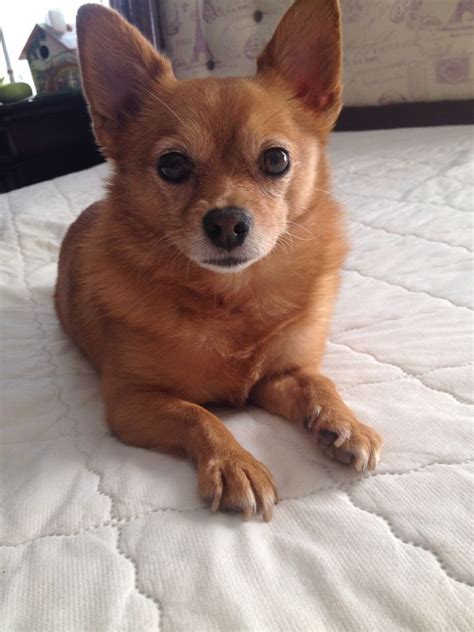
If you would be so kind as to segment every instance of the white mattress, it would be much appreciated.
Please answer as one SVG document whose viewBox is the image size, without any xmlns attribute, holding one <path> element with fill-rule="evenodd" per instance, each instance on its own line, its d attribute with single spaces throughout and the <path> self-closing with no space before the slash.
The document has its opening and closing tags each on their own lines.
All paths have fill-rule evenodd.
<svg viewBox="0 0 474 632">
<path fill-rule="evenodd" d="M 282 499 L 270 524 L 257 520 L 246 523 L 231 515 L 211 515 L 197 496 L 193 466 L 183 461 L 122 445 L 109 435 L 103 422 L 97 377 L 61 332 L 51 304 L 59 245 L 67 226 L 85 206 L 100 196 L 105 165 L 0 196 L 1 245 L 2 371 L 0 586 L 2 631 L 106 632 L 191 631 L 323 631 L 468 630 L 473 628 L 473 370 L 472 323 L 473 280 L 471 215 L 473 200 L 472 131 L 467 126 L 334 135 L 332 145 L 336 193 L 346 204 L 353 250 L 345 266 L 343 285 L 324 366 L 361 419 L 374 426 L 385 438 L 385 450 L 379 471 L 361 476 L 319 456 L 304 433 L 259 410 L 221 414 L 238 439 L 273 471 Z"/>
</svg>

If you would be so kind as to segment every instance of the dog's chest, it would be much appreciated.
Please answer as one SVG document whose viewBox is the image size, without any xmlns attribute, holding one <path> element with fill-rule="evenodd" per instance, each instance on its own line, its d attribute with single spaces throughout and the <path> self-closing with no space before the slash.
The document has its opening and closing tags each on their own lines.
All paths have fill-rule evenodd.
<svg viewBox="0 0 474 632">
<path fill-rule="evenodd" d="M 197 312 L 182 310 L 173 332 L 167 339 L 166 363 L 173 378 L 182 384 L 183 395 L 200 402 L 219 401 L 240 404 L 246 400 L 250 390 L 261 375 L 261 368 L 269 346 L 280 332 L 288 314 L 273 314 L 260 311 L 244 305 L 236 308 L 228 308 L 218 307 L 212 311 Z"/>
<path fill-rule="evenodd" d="M 222 362 L 229 365 L 236 366 L 249 363 L 261 345 L 268 332 L 269 323 L 265 323 L 244 312 L 227 313 L 219 312 L 214 316 L 207 315 L 201 316 L 190 316 L 184 319 L 176 338 L 178 343 L 183 349 L 203 359 L 203 364 L 212 361 L 218 363 Z"/>
</svg>

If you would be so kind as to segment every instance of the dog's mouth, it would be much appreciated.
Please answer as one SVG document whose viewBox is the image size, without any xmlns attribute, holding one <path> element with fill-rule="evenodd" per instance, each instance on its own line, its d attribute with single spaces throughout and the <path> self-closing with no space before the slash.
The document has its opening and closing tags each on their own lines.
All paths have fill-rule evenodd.
<svg viewBox="0 0 474 632">
<path fill-rule="evenodd" d="M 250 260 L 245 258 L 229 257 L 219 258 L 210 259 L 203 261 L 204 264 L 209 265 L 218 266 L 226 268 L 236 267 L 247 263 Z"/>
<path fill-rule="evenodd" d="M 252 263 L 252 259 L 248 258 L 227 256 L 227 257 L 214 258 L 202 260 L 199 262 L 202 267 L 215 271 L 226 272 L 236 272 L 242 270 Z"/>
</svg>

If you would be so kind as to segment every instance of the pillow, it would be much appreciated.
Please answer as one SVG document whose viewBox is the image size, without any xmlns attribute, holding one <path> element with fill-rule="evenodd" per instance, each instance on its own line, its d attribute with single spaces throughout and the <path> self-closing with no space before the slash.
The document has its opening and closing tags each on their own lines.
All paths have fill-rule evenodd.
<svg viewBox="0 0 474 632">
<path fill-rule="evenodd" d="M 344 30 L 344 100 L 346 105 L 369 105 L 399 102 L 467 99 L 474 97 L 474 0 L 341 0 Z M 159 4 L 160 20 L 165 48 L 172 61 L 178 77 L 250 75 L 254 73 L 256 58 L 272 34 L 280 18 L 293 1 L 289 0 L 176 0 L 161 0 Z"/>
</svg>

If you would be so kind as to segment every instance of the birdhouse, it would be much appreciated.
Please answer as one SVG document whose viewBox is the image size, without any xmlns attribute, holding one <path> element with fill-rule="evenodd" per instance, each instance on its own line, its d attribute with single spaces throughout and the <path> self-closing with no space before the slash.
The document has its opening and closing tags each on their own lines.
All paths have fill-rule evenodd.
<svg viewBox="0 0 474 632">
<path fill-rule="evenodd" d="M 77 40 L 76 33 L 72 26 L 66 24 L 63 32 L 59 32 L 47 24 L 36 24 L 29 37 L 20 55 L 20 59 L 27 59 L 28 61 L 38 95 L 42 95 L 76 91 L 81 89 L 79 66 L 77 54 Z"/>
</svg>

